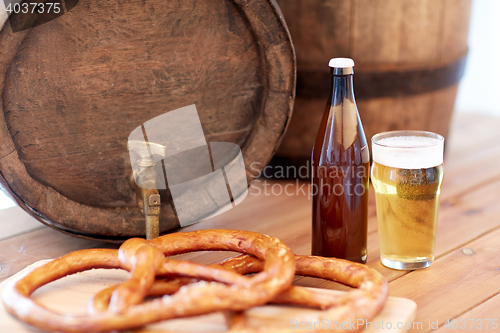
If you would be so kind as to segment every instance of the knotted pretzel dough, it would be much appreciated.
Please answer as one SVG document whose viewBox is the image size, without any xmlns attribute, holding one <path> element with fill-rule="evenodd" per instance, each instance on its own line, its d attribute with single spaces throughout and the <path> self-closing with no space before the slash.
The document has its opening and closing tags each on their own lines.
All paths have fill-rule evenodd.
<svg viewBox="0 0 500 333">
<path fill-rule="evenodd" d="M 388 295 L 388 286 L 387 282 L 380 273 L 364 265 L 340 259 L 295 255 L 296 265 L 296 275 L 319 277 L 341 283 L 358 289 L 339 296 L 326 295 L 306 288 L 293 286 L 273 298 L 271 303 L 290 304 L 326 309 L 322 312 L 318 312 L 315 318 L 309 313 L 305 319 L 295 318 L 299 321 L 310 321 L 322 323 L 324 319 L 335 322 L 355 322 L 361 319 L 365 322 L 373 318 L 382 310 Z M 264 266 L 262 261 L 257 258 L 246 255 L 242 255 L 222 262 L 219 267 L 212 265 L 210 267 L 188 262 L 182 262 L 183 268 L 174 267 L 168 275 L 181 275 L 188 278 L 175 279 L 169 281 L 157 280 L 149 292 L 150 296 L 174 293 L 185 284 L 192 282 L 194 278 L 206 279 L 198 272 L 207 269 L 209 279 L 216 280 L 218 274 L 224 275 L 229 269 L 242 274 L 247 274 L 261 271 Z M 226 315 L 230 332 L 254 333 L 259 332 L 275 332 L 283 333 L 296 331 L 290 328 L 278 327 L 270 327 L 248 328 L 244 312 L 231 312 Z M 116 286 L 104 290 L 95 296 L 92 304 L 102 311 L 106 309 L 111 293 Z M 353 329 L 347 324 L 348 328 L 337 328 L 330 326 L 331 330 L 321 329 L 312 332 L 359 332 L 363 327 Z M 149 330 L 139 332 L 154 332 Z"/>
<path fill-rule="evenodd" d="M 119 250 L 98 249 L 77 251 L 50 262 L 9 283 L 5 288 L 2 297 L 6 309 L 13 315 L 27 323 L 48 330 L 71 332 L 99 332 L 132 328 L 167 319 L 191 316 L 222 310 L 244 310 L 253 306 L 265 304 L 279 293 L 289 288 L 295 274 L 295 262 L 293 254 L 285 244 L 276 238 L 252 232 L 229 230 L 206 230 L 192 232 L 171 234 L 160 237 L 148 242 L 140 239 L 132 239 L 124 243 Z M 220 283 L 196 283 L 185 286 L 174 295 L 135 305 L 142 301 L 154 281 L 156 270 L 161 271 L 163 260 L 159 253 L 167 256 L 201 250 L 221 250 L 234 251 L 252 255 L 264 260 L 264 269 L 252 277 L 243 277 L 249 281 L 246 286 L 232 285 L 228 286 Z M 29 296 L 41 286 L 65 276 L 93 268 L 121 268 L 131 271 L 132 277 L 113 292 L 109 311 L 101 312 L 85 315 L 66 315 L 54 312 L 33 301 Z M 169 264 L 167 260 L 162 268 Z"/>
<path fill-rule="evenodd" d="M 3 300 L 8 311 L 25 322 L 45 329 L 69 332 L 92 332 L 132 328 L 166 319 L 189 316 L 224 310 L 227 316 L 229 332 L 252 333 L 269 332 L 286 333 L 295 331 L 289 327 L 248 327 L 244 309 L 270 302 L 300 305 L 325 309 L 317 313 L 314 319 L 310 313 L 302 320 L 320 322 L 326 319 L 336 322 L 356 322 L 360 319 L 369 320 L 381 311 L 388 295 L 388 284 L 379 273 L 363 265 L 344 260 L 311 256 L 294 256 L 282 242 L 269 236 L 248 232 L 224 230 L 209 230 L 167 235 L 151 241 L 140 239 L 129 239 L 117 250 L 86 250 L 74 252 L 53 261 L 12 282 L 4 289 Z M 89 306 L 89 314 L 82 316 L 69 316 L 52 312 L 28 298 L 37 288 L 64 276 L 92 268 L 121 268 L 131 272 L 130 279 L 119 285 L 105 289 L 96 295 Z M 315 276 L 339 282 L 357 288 L 341 296 L 327 296 L 306 288 L 290 286 L 296 269 L 298 275 Z M 218 264 L 208 266 L 165 258 L 164 255 L 173 255 L 199 250 L 226 250 L 246 253 Z M 146 296 L 174 294 L 142 304 Z M 362 329 L 337 329 L 330 326 L 332 332 L 356 332 Z M 250 278 L 243 275 L 250 273 L 258 273 Z M 213 281 L 207 284 L 198 280 Z M 322 329 L 313 332 L 326 331 Z"/>
<path fill-rule="evenodd" d="M 199 280 L 212 281 L 228 284 L 245 285 L 248 281 L 239 274 L 246 274 L 258 272 L 262 270 L 262 262 L 251 256 L 246 256 L 232 258 L 218 265 L 212 265 L 206 266 L 191 262 L 169 260 L 169 270 L 157 273 L 157 277 L 164 277 L 181 276 L 180 278 L 168 279 L 157 279 L 148 291 L 147 296 L 155 296 L 170 295 L 176 292 L 182 287 Z M 302 287 L 291 286 L 290 288 L 275 296 L 270 303 L 302 305 L 313 308 L 325 309 L 339 304 L 340 296 L 336 296 L 321 294 Z M 116 285 L 102 290 L 91 299 L 89 305 L 89 311 L 93 313 L 97 311 L 107 311 L 112 294 L 120 285 Z"/>
<path fill-rule="evenodd" d="M 296 255 L 296 275 L 318 277 L 338 282 L 351 287 L 358 288 L 334 299 L 330 307 L 324 311 L 316 312 L 315 316 L 309 313 L 306 318 L 295 318 L 298 322 L 303 321 L 323 323 L 324 320 L 341 323 L 357 323 L 357 320 L 362 319 L 366 322 L 376 316 L 383 308 L 388 296 L 388 283 L 381 274 L 365 265 L 341 259 L 312 256 L 302 256 Z M 312 304 L 321 305 L 323 296 L 303 288 L 293 286 L 287 290 L 276 296 L 272 302 L 289 304 L 304 305 Z M 260 327 L 256 329 L 248 329 L 244 312 L 232 313 L 227 316 L 230 332 L 244 332 L 253 333 L 262 332 L 285 333 L 295 332 L 296 330 L 290 328 L 288 322 L 288 327 Z M 243 255 L 225 261 L 220 265 L 232 268 L 243 274 L 256 272 L 262 269 L 262 263 L 259 259 Z M 323 328 L 315 329 L 308 332 L 358 332 L 362 330 L 362 326 L 352 329 L 349 324 L 347 328 L 331 326 L 327 329 Z"/>
</svg>

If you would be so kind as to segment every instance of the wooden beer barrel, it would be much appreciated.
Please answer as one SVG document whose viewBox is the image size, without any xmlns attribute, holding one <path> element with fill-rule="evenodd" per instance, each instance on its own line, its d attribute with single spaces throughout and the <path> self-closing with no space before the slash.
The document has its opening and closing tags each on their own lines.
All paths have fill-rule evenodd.
<svg viewBox="0 0 500 333">
<path fill-rule="evenodd" d="M 145 234 L 144 217 L 136 204 L 135 193 L 129 182 L 132 173 L 127 146 L 128 134 L 146 121 L 164 113 L 192 104 L 196 105 L 207 142 L 233 142 L 241 147 L 248 179 L 267 164 L 276 150 L 290 118 L 295 94 L 295 57 L 288 30 L 274 0 L 171 1 L 109 0 L 72 0 L 71 10 L 53 20 L 29 29 L 13 32 L 4 9 L 0 8 L 0 181 L 3 189 L 24 209 L 42 222 L 66 233 L 82 237 L 115 241 Z M 160 227 L 162 233 L 179 227 L 172 205 L 162 199 Z M 36 22 L 36 17 L 18 17 L 17 21 Z"/>
<path fill-rule="evenodd" d="M 376 133 L 389 130 L 407 129 L 426 130 L 436 132 L 446 137 L 453 109 L 459 81 L 463 73 L 467 51 L 467 41 L 471 0 L 423 0 L 419 1 L 397 0 L 278 0 L 290 31 L 297 55 L 297 93 L 293 117 L 286 135 L 277 153 L 281 159 L 278 163 L 285 163 L 290 159 L 302 162 L 310 158 L 313 145 L 328 96 L 330 85 L 328 62 L 331 57 L 350 57 L 355 61 L 354 88 L 359 111 L 367 139 L 371 144 L 371 137 Z"/>
</svg>

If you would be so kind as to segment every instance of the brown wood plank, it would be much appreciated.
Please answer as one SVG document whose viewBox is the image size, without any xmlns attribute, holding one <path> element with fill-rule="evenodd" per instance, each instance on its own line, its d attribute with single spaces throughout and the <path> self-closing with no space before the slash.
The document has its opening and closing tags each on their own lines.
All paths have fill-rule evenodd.
<svg viewBox="0 0 500 333">
<path fill-rule="evenodd" d="M 278 237 L 287 243 L 294 250 L 295 245 L 299 247 L 304 243 L 310 243 L 310 222 L 311 210 L 310 203 L 307 197 L 307 189 L 308 183 L 304 182 L 300 182 L 298 186 L 296 182 L 292 181 L 273 181 L 258 179 L 255 183 L 251 185 L 248 197 L 241 203 L 230 211 L 206 221 L 186 227 L 183 231 L 197 230 L 214 228 L 237 229 L 241 229 L 261 232 Z M 289 196 L 283 193 L 278 196 L 274 195 L 280 188 L 294 194 Z M 304 192 L 300 191 L 301 185 Z"/>
<path fill-rule="evenodd" d="M 398 129 L 402 127 L 411 130 L 419 130 L 423 128 L 427 125 L 427 119 L 421 115 L 426 114 L 431 107 L 431 102 L 435 92 L 430 92 L 412 96 L 404 96 L 392 98 L 387 97 L 385 98 L 362 100 L 357 101 L 358 106 L 361 119 L 364 126 L 366 137 L 371 141 L 372 136 L 381 131 L 392 130 Z M 413 111 L 408 112 L 409 108 Z"/>
<path fill-rule="evenodd" d="M 479 150 L 475 150 L 466 155 L 461 155 L 457 156 L 452 159 L 445 159 L 444 166 L 444 180 L 442 188 L 442 199 L 459 195 L 464 193 L 498 178 L 500 174 L 500 147 L 494 140 L 492 142 L 484 146 Z"/>
<path fill-rule="evenodd" d="M 424 322 L 423 329 L 418 331 L 422 333 L 431 331 L 428 326 L 428 321 L 443 323 L 450 318 L 454 318 L 468 310 L 474 305 L 478 305 L 500 292 L 500 258 L 498 250 L 498 241 L 500 237 L 500 228 L 497 229 L 453 251 L 439 259 L 428 269 L 414 271 L 390 283 L 390 295 L 409 298 L 415 301 L 418 306 L 416 321 Z M 470 255 L 468 250 L 472 250 L 474 254 Z"/>
<path fill-rule="evenodd" d="M 350 38 L 351 14 L 352 1 L 334 1 L 312 0 L 305 1 L 297 0 L 277 0 L 280 7 L 287 22 L 288 27 L 292 36 L 294 45 L 297 55 L 297 63 L 300 68 L 319 68 L 323 69 L 326 65 L 330 56 L 337 55 L 342 55 L 346 56 L 349 54 Z"/>
<path fill-rule="evenodd" d="M 500 205 L 498 205 L 498 189 L 500 185 L 500 180 L 488 184 L 474 191 L 469 192 L 465 195 L 442 202 L 440 209 L 440 217 L 438 225 L 438 229 L 436 247 L 436 253 L 440 254 L 444 253 L 467 242 L 500 226 L 500 221 L 498 217 L 500 214 Z"/>
<path fill-rule="evenodd" d="M 426 110 L 427 117 L 425 126 L 421 127 L 423 129 L 441 134 L 446 138 L 448 137 L 450 120 L 451 120 L 454 108 L 455 99 L 459 85 L 458 83 L 453 85 L 436 91 L 432 93 L 431 102 L 427 111 Z"/>
<path fill-rule="evenodd" d="M 452 123 L 449 136 L 446 143 L 446 159 L 459 159 L 467 157 L 470 154 L 482 150 L 484 146 L 496 146 L 500 138 L 500 133 L 498 130 L 500 127 L 500 117 L 491 116 L 471 113 L 455 112 L 452 119 Z"/>
<path fill-rule="evenodd" d="M 354 3 L 354 10 L 353 28 L 351 31 L 351 56 L 359 62 L 368 63 L 386 63 L 397 62 L 399 57 L 399 42 L 402 38 L 400 26 L 403 16 L 399 0 L 374 1 L 370 0 L 356 0 Z"/>
<path fill-rule="evenodd" d="M 447 60 L 454 57 L 466 50 L 467 40 L 469 27 L 470 15 L 472 0 L 444 0 L 444 10 L 441 19 L 442 25 L 443 23 L 442 33 L 439 46 L 441 47 L 440 52 L 440 60 Z"/>
<path fill-rule="evenodd" d="M 49 259 L 56 258 L 72 251 L 86 248 L 105 247 L 116 247 L 115 245 L 89 240 L 75 238 L 64 234 L 48 227 L 43 228 L 4 240 L 0 242 L 0 277 L 0 281 L 12 275 L 36 261 L 43 259 Z"/>
<path fill-rule="evenodd" d="M 398 54 L 400 63 L 417 63 L 434 62 L 439 58 L 437 52 L 438 46 L 441 42 L 442 35 L 439 31 L 442 29 L 441 20 L 443 3 L 431 0 L 415 1 L 409 1 L 401 1 L 400 3 L 403 14 L 400 24 L 401 34 L 398 42 L 399 46 L 399 50 Z"/>
<path fill-rule="evenodd" d="M 450 319 L 450 325 L 452 328 L 445 328 L 442 323 L 439 329 L 434 331 L 438 333 L 463 331 L 463 332 L 467 331 L 471 332 L 475 330 L 482 333 L 498 333 L 500 326 L 500 317 L 499 313 L 500 305 L 500 293 L 484 301 L 484 302 L 455 318 L 451 318 Z M 453 322 L 452 324 L 453 319 L 457 320 L 458 329 L 453 330 Z M 464 329 L 461 328 L 464 323 L 464 319 L 466 324 Z M 495 323 L 491 320 L 496 319 Z M 486 319 L 490 319 L 489 323 Z M 496 322 L 497 326 L 494 325 Z"/>
</svg>

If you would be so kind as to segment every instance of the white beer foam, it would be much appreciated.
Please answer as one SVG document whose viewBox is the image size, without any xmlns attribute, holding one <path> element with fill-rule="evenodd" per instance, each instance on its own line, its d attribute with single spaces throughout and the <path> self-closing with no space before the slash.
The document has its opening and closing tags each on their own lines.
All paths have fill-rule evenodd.
<svg viewBox="0 0 500 333">
<path fill-rule="evenodd" d="M 395 136 L 379 140 L 372 144 L 373 161 L 379 164 L 395 168 L 410 169 L 429 168 L 443 164 L 444 141 L 440 139 L 420 136 Z"/>
</svg>

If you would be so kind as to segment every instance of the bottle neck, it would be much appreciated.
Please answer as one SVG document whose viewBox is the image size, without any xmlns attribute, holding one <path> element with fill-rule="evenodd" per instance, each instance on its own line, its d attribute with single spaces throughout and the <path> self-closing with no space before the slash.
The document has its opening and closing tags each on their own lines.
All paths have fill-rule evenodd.
<svg viewBox="0 0 500 333">
<path fill-rule="evenodd" d="M 329 102 L 329 107 L 326 108 L 328 115 L 325 114 L 327 120 L 326 129 L 327 134 L 330 138 L 332 146 L 341 151 L 347 150 L 354 142 L 358 136 L 359 118 L 353 90 L 353 74 L 347 75 L 331 75 L 331 93 Z"/>
<path fill-rule="evenodd" d="M 331 75 L 331 82 L 329 102 L 330 106 L 334 107 L 343 104 L 347 100 L 355 104 L 355 101 L 353 87 L 353 74 L 347 75 Z M 334 68 L 331 72 L 333 73 Z"/>
<path fill-rule="evenodd" d="M 332 67 L 330 72 L 332 76 L 333 75 L 341 76 L 344 75 L 350 75 L 354 74 L 354 72 L 353 67 Z"/>
</svg>

